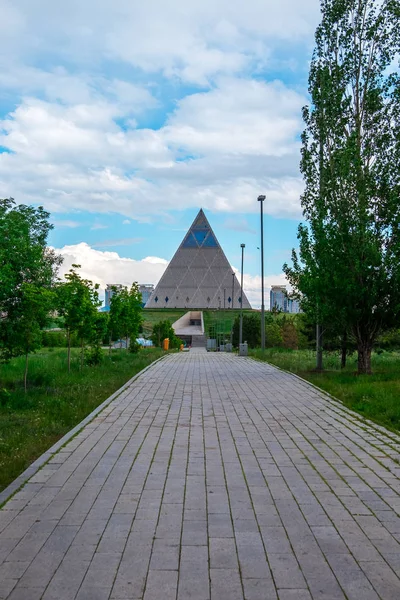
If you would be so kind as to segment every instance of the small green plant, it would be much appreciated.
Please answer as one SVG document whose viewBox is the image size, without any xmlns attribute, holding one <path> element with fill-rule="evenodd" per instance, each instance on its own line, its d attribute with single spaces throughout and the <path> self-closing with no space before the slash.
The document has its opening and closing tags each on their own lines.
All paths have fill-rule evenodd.
<svg viewBox="0 0 400 600">
<path fill-rule="evenodd" d="M 85 348 L 85 354 L 84 361 L 87 366 L 95 366 L 99 365 L 103 362 L 104 358 L 104 352 L 100 346 L 96 345 L 96 346 Z"/>
<path fill-rule="evenodd" d="M 9 404 L 11 397 L 11 395 L 9 391 L 5 388 L 0 388 L 0 406 L 3 407 L 7 406 L 7 404 Z"/>
</svg>

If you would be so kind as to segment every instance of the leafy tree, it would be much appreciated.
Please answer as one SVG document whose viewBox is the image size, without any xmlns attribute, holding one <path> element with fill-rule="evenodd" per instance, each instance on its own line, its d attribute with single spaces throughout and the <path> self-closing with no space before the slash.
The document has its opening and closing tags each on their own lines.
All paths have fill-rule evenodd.
<svg viewBox="0 0 400 600">
<path fill-rule="evenodd" d="M 101 313 L 97 312 L 93 317 L 92 325 L 87 338 L 90 347 L 85 350 L 85 363 L 90 366 L 98 365 L 102 362 L 104 355 L 103 356 L 102 344 L 107 335 L 109 320 L 109 315 L 106 313 Z"/>
<path fill-rule="evenodd" d="M 304 108 L 305 131 L 302 136 L 301 170 L 306 183 L 301 205 L 308 225 L 301 224 L 298 231 L 300 256 L 292 252 L 293 266 L 284 265 L 284 271 L 299 296 L 303 309 L 317 321 L 354 336 L 357 344 L 359 373 L 371 373 L 371 351 L 380 331 L 395 325 L 400 315 L 400 134 L 400 77 L 397 63 L 400 44 L 399 24 L 400 8 L 397 0 L 321 0 L 322 20 L 316 32 L 316 45 L 310 69 L 309 84 L 311 107 Z"/>
<path fill-rule="evenodd" d="M 57 255 L 47 247 L 47 238 L 50 231 L 53 227 L 49 222 L 49 214 L 41 207 L 36 208 L 24 205 L 16 205 L 13 199 L 0 199 L 0 313 L 5 314 L 7 305 L 9 305 L 18 298 L 18 290 L 23 283 L 37 284 L 47 288 L 53 284 L 56 278 L 58 268 L 62 261 L 61 257 Z"/>
<path fill-rule="evenodd" d="M 169 348 L 179 348 L 183 341 L 175 335 L 175 332 L 169 320 L 164 320 L 154 324 L 151 339 L 155 346 L 162 347 L 163 340 L 167 338 L 169 339 Z"/>
<path fill-rule="evenodd" d="M 282 329 L 283 347 L 287 349 L 298 349 L 299 342 L 298 339 L 298 333 L 296 328 L 293 322 L 288 320 L 282 324 Z"/>
<path fill-rule="evenodd" d="M 7 305 L 7 317 L 1 320 L 0 332 L 2 348 L 2 356 L 3 360 L 8 360 L 15 356 L 25 355 L 24 388 L 27 392 L 28 358 L 30 353 L 35 351 L 42 346 L 42 329 L 48 321 L 50 311 L 54 304 L 54 292 L 31 283 L 23 283 L 19 289 L 18 302 Z"/>
<path fill-rule="evenodd" d="M 271 348 L 277 347 L 281 347 L 283 343 L 282 331 L 281 328 L 277 322 L 272 322 L 267 324 L 265 329 L 266 337 L 266 347 Z"/>
<path fill-rule="evenodd" d="M 41 328 L 46 324 L 50 310 L 54 307 L 54 295 L 51 291 L 62 259 L 47 247 L 47 236 L 52 227 L 48 220 L 49 215 L 42 207 L 36 208 L 24 205 L 17 205 L 12 198 L 0 200 L 0 359 L 5 360 L 24 354 L 26 358 L 24 381 L 25 391 L 27 386 L 28 355 L 40 347 L 42 341 Z"/>
<path fill-rule="evenodd" d="M 259 347 L 261 343 L 260 322 L 260 315 L 257 313 L 243 313 L 243 330 L 242 334 L 243 338 L 243 342 L 247 342 L 248 346 L 251 348 Z M 233 326 L 233 345 L 237 347 L 239 343 L 240 316 L 237 314 Z"/>
<path fill-rule="evenodd" d="M 97 309 L 100 305 L 98 291 L 99 285 L 81 277 L 77 271 L 81 265 L 72 265 L 71 269 L 65 276 L 65 282 L 60 282 L 57 287 L 58 305 L 58 312 L 63 318 L 67 336 L 68 358 L 68 371 L 70 371 L 71 359 L 71 335 L 75 332 L 80 340 L 81 352 L 81 369 L 83 365 L 84 355 L 84 342 L 93 338 L 98 314 Z"/>
<path fill-rule="evenodd" d="M 143 319 L 142 314 L 142 297 L 137 283 L 133 283 L 129 291 L 125 286 L 121 289 L 114 287 L 110 303 L 110 323 L 109 325 L 110 339 L 118 339 L 124 337 L 126 340 L 126 346 L 128 349 L 128 341 L 130 338 L 133 350 L 136 346 L 136 339 L 139 334 L 139 330 Z"/>
</svg>

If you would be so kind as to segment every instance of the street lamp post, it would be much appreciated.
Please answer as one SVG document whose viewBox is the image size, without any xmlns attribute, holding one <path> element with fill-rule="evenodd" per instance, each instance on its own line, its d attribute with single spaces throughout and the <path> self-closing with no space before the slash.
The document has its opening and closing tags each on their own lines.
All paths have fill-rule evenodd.
<svg viewBox="0 0 400 600">
<path fill-rule="evenodd" d="M 263 216 L 263 203 L 266 198 L 265 194 L 258 196 L 258 200 L 260 203 L 261 232 L 261 349 L 263 353 L 265 350 L 265 310 L 264 287 L 264 239 Z"/>
<path fill-rule="evenodd" d="M 244 252 L 245 244 L 242 243 L 241 246 L 242 251 L 241 260 L 241 285 L 240 306 L 240 319 L 239 340 L 239 345 L 243 343 L 243 313 L 242 309 L 243 303 L 243 270 L 244 256 Z"/>
</svg>

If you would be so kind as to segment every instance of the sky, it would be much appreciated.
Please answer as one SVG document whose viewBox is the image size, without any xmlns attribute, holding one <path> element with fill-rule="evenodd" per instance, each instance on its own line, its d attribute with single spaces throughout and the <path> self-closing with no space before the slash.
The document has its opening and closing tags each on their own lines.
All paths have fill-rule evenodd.
<svg viewBox="0 0 400 600">
<path fill-rule="evenodd" d="M 82 274 L 103 286 L 107 283 L 157 283 L 200 208 L 203 208 L 233 268 L 240 267 L 240 243 L 245 243 L 244 289 L 254 307 L 260 306 L 260 234 L 258 194 L 265 194 L 265 285 L 284 283 L 282 264 L 290 261 L 291 249 L 297 245 L 296 233 L 301 216 L 300 197 L 303 185 L 299 170 L 302 107 L 308 103 L 307 84 L 309 63 L 314 45 L 314 32 L 319 20 L 319 0 L 189 0 L 67 0 L 0 0 L 0 196 L 14 198 L 19 203 L 41 205 L 50 212 L 54 228 L 48 241 L 64 258 L 62 274 L 74 263 L 82 264 Z"/>
</svg>

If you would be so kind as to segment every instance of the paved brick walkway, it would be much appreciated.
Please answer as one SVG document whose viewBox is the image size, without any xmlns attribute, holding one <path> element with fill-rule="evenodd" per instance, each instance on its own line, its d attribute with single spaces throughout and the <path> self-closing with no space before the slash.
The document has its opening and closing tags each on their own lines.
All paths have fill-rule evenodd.
<svg viewBox="0 0 400 600">
<path fill-rule="evenodd" d="M 176 600 L 297 600 L 324 599 L 397 600 L 400 596 L 400 484 L 398 463 L 400 439 L 380 428 L 361 424 L 356 417 L 300 380 L 251 359 L 203 353 L 187 353 L 171 356 L 151 367 L 71 441 L 0 511 L 0 598 L 14 600 Z"/>
</svg>

